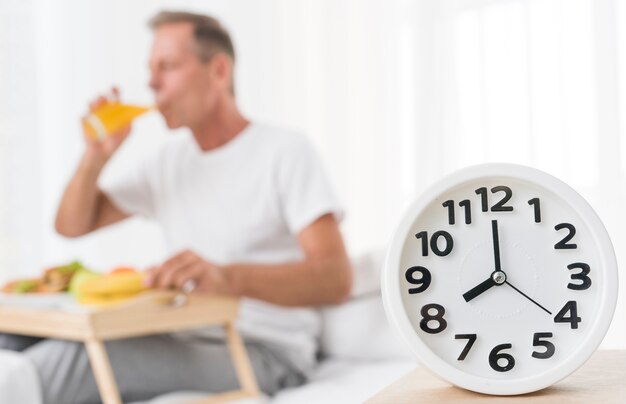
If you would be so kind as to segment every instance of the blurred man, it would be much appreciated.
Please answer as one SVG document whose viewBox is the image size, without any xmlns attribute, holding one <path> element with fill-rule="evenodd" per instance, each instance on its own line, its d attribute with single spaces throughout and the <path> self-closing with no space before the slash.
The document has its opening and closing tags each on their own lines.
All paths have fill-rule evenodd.
<svg viewBox="0 0 626 404">
<path fill-rule="evenodd" d="M 102 141 L 87 140 L 84 155 L 62 198 L 56 218 L 56 230 L 66 237 L 79 237 L 137 214 L 154 219 L 161 225 L 173 256 L 160 265 L 149 269 L 148 283 L 151 287 L 170 289 L 195 286 L 195 293 L 224 293 L 244 298 L 238 324 L 262 390 L 271 395 L 281 388 L 301 384 L 314 364 L 319 321 L 313 306 L 339 303 L 347 297 L 351 288 L 351 271 L 338 226 L 341 210 L 314 151 L 304 137 L 284 130 L 248 121 L 237 108 L 233 78 L 235 54 L 228 32 L 212 17 L 182 12 L 161 12 L 149 22 L 155 37 L 150 58 L 150 84 L 159 110 L 170 129 L 185 127 L 191 132 L 173 135 L 156 154 L 143 159 L 123 180 L 103 190 L 96 184 L 101 171 L 130 133 L 129 127 Z M 192 333 L 154 336 L 107 342 L 107 348 L 123 400 L 142 400 L 173 390 L 203 390 L 217 392 L 236 388 L 238 384 L 223 337 L 212 329 Z M 40 373 L 46 403 L 98 402 L 98 393 L 84 349 L 79 343 L 2 335 L 0 345 L 22 351 L 34 361 Z M 89 106 L 92 111 L 108 100 L 101 96 Z"/>
</svg>

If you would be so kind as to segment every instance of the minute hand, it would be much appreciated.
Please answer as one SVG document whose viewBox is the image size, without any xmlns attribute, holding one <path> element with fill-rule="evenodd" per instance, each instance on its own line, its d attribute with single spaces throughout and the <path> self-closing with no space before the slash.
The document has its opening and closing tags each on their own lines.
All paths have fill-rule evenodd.
<svg viewBox="0 0 626 404">
<path fill-rule="evenodd" d="M 551 315 L 552 313 L 544 307 L 531 298 L 520 290 L 514 286 L 507 280 L 506 279 L 504 283 L 505 283 L 536 305 L 546 312 Z"/>
<path fill-rule="evenodd" d="M 499 244 L 498 225 L 497 220 L 492 220 L 492 236 L 494 252 L 495 267 L 495 271 L 499 271 L 498 272 L 502 271 L 501 268 L 501 264 Z"/>
</svg>

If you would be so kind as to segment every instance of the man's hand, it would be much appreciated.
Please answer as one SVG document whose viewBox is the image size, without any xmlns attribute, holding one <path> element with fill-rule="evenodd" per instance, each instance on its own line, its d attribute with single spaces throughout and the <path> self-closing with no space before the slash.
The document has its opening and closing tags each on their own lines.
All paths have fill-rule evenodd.
<svg viewBox="0 0 626 404">
<path fill-rule="evenodd" d="M 169 259 L 159 266 L 152 267 L 147 270 L 148 274 L 145 282 L 147 286 L 164 289 L 173 289 L 182 290 L 184 285 L 189 281 L 193 281 L 196 286 L 194 290 L 202 292 L 227 294 L 231 292 L 222 268 L 214 264 L 207 261 L 192 251 L 184 251 Z"/>
<path fill-rule="evenodd" d="M 85 135 L 86 143 L 86 150 L 77 169 L 65 190 L 58 209 L 55 224 L 55 228 L 59 234 L 69 237 L 79 237 L 102 227 L 121 221 L 130 216 L 114 205 L 104 193 L 98 188 L 98 179 L 103 168 L 111 156 L 128 136 L 130 132 L 130 125 L 102 140 L 94 140 Z M 114 87 L 109 98 L 101 96 L 94 100 L 89 106 L 90 112 L 93 112 L 106 102 L 119 100 L 119 91 Z"/>
<path fill-rule="evenodd" d="M 93 139 L 85 134 L 86 146 L 85 156 L 90 159 L 98 160 L 104 163 L 111 157 L 129 135 L 132 127 L 129 125 L 109 135 L 102 139 Z M 89 106 L 89 114 L 94 112 L 103 105 L 110 102 L 119 102 L 120 96 L 119 90 L 115 87 L 112 87 L 110 95 L 106 96 L 102 95 L 92 101 Z M 86 116 L 82 118 L 85 120 Z"/>
</svg>

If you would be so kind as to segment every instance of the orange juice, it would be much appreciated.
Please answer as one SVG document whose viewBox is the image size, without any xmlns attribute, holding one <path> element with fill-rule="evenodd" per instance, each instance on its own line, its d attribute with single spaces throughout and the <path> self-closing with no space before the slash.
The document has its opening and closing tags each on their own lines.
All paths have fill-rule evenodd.
<svg viewBox="0 0 626 404">
<path fill-rule="evenodd" d="M 151 107 L 124 104 L 117 102 L 107 102 L 87 116 L 82 121 L 84 133 L 92 139 L 102 139 L 123 128 L 131 123 L 137 117 L 151 110 Z"/>
</svg>

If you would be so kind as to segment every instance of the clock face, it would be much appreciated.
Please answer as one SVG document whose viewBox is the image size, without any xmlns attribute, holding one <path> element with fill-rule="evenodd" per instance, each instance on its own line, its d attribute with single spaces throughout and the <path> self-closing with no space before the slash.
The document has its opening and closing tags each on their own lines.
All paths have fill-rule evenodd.
<svg viewBox="0 0 626 404">
<path fill-rule="evenodd" d="M 452 383 L 471 390 L 493 394 L 519 394 L 537 390 L 558 381 L 579 367 L 595 350 L 607 331 L 615 307 L 618 285 L 615 258 L 609 238 L 597 215 L 581 197 L 567 185 L 545 173 L 527 167 L 504 164 L 489 164 L 470 168 L 445 179 L 426 192 L 411 208 L 401 223 L 389 249 L 383 279 L 383 295 L 388 316 L 427 367 Z"/>
</svg>

